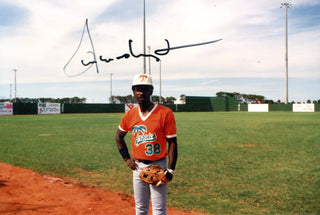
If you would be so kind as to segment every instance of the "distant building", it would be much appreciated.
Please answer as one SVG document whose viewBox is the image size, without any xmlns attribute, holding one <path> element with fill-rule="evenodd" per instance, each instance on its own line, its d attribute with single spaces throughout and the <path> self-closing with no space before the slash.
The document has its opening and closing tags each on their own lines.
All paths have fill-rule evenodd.
<svg viewBox="0 0 320 215">
<path fill-rule="evenodd" d="M 174 104 L 186 104 L 186 101 L 185 100 L 180 98 L 176 98 L 174 101 Z"/>
</svg>

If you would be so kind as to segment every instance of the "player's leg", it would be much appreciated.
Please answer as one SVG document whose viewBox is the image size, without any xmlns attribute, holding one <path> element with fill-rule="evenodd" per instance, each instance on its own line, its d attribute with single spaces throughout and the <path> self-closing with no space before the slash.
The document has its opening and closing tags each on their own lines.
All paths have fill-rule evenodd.
<svg viewBox="0 0 320 215">
<path fill-rule="evenodd" d="M 168 183 L 167 183 L 157 187 L 153 185 L 150 185 L 151 194 L 152 206 L 153 215 L 166 215 L 167 208 L 166 204 L 167 200 L 167 195 Z"/>
<path fill-rule="evenodd" d="M 167 208 L 166 205 L 167 201 L 167 197 L 168 183 L 167 183 L 158 187 L 151 185 L 150 186 L 151 197 L 152 203 L 152 207 L 153 215 L 165 215 L 166 213 Z M 167 159 L 165 158 L 155 162 L 154 164 L 158 165 L 165 169 L 167 169 Z"/>
<path fill-rule="evenodd" d="M 133 183 L 134 193 L 135 203 L 136 215 L 148 215 L 150 198 L 150 192 L 149 185 L 141 180 L 139 177 L 140 171 L 133 171 Z"/>
</svg>

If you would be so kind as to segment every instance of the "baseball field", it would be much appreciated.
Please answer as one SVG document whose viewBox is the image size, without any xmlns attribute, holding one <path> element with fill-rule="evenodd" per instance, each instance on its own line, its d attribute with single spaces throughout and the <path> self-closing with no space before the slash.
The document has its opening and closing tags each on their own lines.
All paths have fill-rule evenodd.
<svg viewBox="0 0 320 215">
<path fill-rule="evenodd" d="M 169 187 L 168 200 L 169 206 L 185 210 L 195 210 L 203 213 L 218 214 L 320 214 L 320 113 L 269 112 L 265 113 L 230 112 L 201 112 L 197 113 L 175 113 L 178 132 L 178 142 L 179 156 L 175 176 Z M 131 172 L 122 160 L 115 143 L 114 138 L 117 127 L 123 114 L 65 114 L 61 115 L 40 115 L 6 116 L 0 117 L 0 162 L 8 163 L 33 170 L 37 172 L 62 178 L 68 178 L 88 186 L 132 195 Z M 126 136 L 128 144 L 130 141 L 130 135 Z"/>
</svg>

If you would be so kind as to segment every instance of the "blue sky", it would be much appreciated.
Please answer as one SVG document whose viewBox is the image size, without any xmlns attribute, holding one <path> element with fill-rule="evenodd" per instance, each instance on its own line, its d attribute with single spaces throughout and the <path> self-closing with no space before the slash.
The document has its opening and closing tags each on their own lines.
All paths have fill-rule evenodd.
<svg viewBox="0 0 320 215">
<path fill-rule="evenodd" d="M 63 68 L 74 53 L 79 44 L 86 18 L 88 18 L 89 27 L 97 57 L 114 58 L 129 52 L 128 40 L 133 39 L 132 48 L 136 54 L 143 53 L 142 0 L 87 0 L 0 0 L 0 98 L 9 98 L 11 84 L 11 96 L 14 96 L 14 74 L 13 69 L 17 69 L 17 96 L 34 98 L 39 97 L 52 97 L 57 98 L 78 96 L 87 98 L 87 102 L 106 103 L 110 94 L 110 73 L 112 73 L 112 94 L 124 96 L 131 93 L 130 86 L 134 74 L 143 73 L 143 59 L 131 57 L 106 63 L 98 60 L 99 73 L 92 67 L 83 74 L 72 77 L 67 76 L 79 74 L 87 68 L 81 65 L 81 60 L 88 62 L 93 60 L 88 34 L 84 35 L 80 48 L 64 72 Z M 146 0 L 146 45 L 150 47 L 151 55 L 156 49 L 166 48 L 166 38 L 172 47 L 204 42 L 219 39 L 223 40 L 213 44 L 174 50 L 163 56 L 158 56 L 161 60 L 162 97 L 172 96 L 178 97 L 182 94 L 193 96 L 214 96 L 218 91 L 236 92 L 262 95 L 269 99 L 285 101 L 285 9 L 279 7 L 283 1 L 277 0 L 244 1 L 230 0 Z M 320 100 L 320 1 L 308 0 L 291 0 L 292 7 L 288 9 L 289 79 L 289 101 Z M 150 65 L 155 87 L 154 94 L 159 95 L 160 64 L 151 58 Z M 147 73 L 149 73 L 149 62 L 147 58 Z"/>
</svg>

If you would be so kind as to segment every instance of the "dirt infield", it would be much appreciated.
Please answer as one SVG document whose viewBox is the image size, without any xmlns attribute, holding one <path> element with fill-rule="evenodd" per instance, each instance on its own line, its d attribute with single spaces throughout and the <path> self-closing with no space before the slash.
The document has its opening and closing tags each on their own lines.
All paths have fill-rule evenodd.
<svg viewBox="0 0 320 215">
<path fill-rule="evenodd" d="M 42 214 L 73 214 L 77 215 L 84 214 L 95 214 L 130 215 L 135 214 L 134 203 L 134 199 L 131 197 L 93 188 L 84 187 L 76 184 L 69 183 L 59 178 L 43 175 L 24 168 L 17 167 L 4 163 L 0 163 L 0 214 L 20 214 L 18 215 L 31 214 L 35 215 Z M 181 215 L 199 214 L 192 212 L 189 213 L 176 210 L 172 208 L 168 208 L 168 214 Z"/>
</svg>

